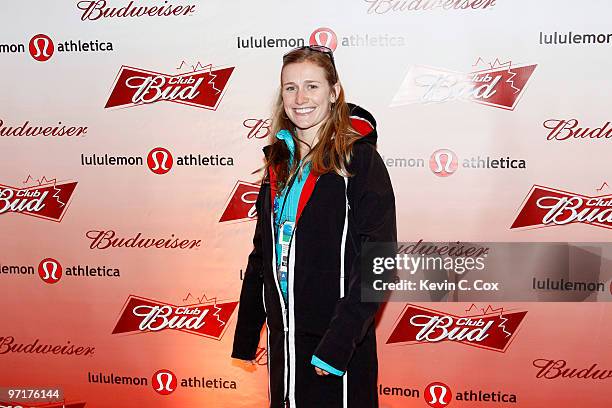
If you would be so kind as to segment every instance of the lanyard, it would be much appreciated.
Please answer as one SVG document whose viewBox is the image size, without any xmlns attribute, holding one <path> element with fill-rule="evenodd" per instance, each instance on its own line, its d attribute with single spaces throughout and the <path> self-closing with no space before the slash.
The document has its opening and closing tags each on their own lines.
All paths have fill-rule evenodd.
<svg viewBox="0 0 612 408">
<path fill-rule="evenodd" d="M 286 274 L 288 269 L 288 258 L 289 250 L 293 235 L 295 224 L 294 222 L 287 220 L 281 222 L 286 202 L 296 179 L 300 171 L 299 166 L 298 168 L 289 181 L 287 186 L 282 205 L 278 214 L 279 221 L 275 222 L 278 238 L 278 243 L 281 247 L 280 255 L 281 255 L 280 263 L 278 263 L 278 268 L 281 275 Z M 275 200 L 275 207 L 278 208 L 278 202 L 276 197 Z"/>
</svg>

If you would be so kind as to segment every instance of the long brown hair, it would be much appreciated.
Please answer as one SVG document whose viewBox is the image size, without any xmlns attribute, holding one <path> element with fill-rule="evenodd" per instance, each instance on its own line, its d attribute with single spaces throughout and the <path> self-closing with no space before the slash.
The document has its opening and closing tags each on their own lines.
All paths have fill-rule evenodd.
<svg viewBox="0 0 612 408">
<path fill-rule="evenodd" d="M 283 68 L 291 63 L 310 62 L 324 69 L 326 79 L 333 93 L 333 87 L 337 82 L 339 86 L 339 92 L 328 116 L 318 131 L 318 141 L 308 155 L 311 166 L 311 172 L 318 174 L 333 172 L 340 175 L 350 176 L 346 168 L 350 162 L 353 143 L 361 136 L 351 127 L 349 108 L 346 104 L 344 92 L 331 58 L 325 53 L 307 48 L 301 48 L 288 53 L 283 59 Z M 273 110 L 270 136 L 271 144 L 265 167 L 269 172 L 273 171 L 276 176 L 277 184 L 276 188 L 280 191 L 284 188 L 291 174 L 295 172 L 302 158 L 298 146 L 302 142 L 298 139 L 295 126 L 289 119 L 284 109 L 281 84 Z M 290 131 L 296 148 L 294 160 L 291 169 L 288 165 L 290 152 L 283 141 L 276 138 L 276 134 L 283 129 Z"/>
</svg>

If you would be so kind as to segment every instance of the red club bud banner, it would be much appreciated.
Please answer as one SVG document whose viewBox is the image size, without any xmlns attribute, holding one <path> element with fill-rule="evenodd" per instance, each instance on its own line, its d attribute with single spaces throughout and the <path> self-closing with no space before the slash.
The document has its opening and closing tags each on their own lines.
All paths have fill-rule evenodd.
<svg viewBox="0 0 612 408">
<path fill-rule="evenodd" d="M 612 144 L 609 105 L 612 35 L 608 21 L 612 5 L 598 0 L 575 4 L 550 0 L 379 0 L 284 2 L 149 0 L 78 0 L 59 2 L 9 2 L 1 12 L 0 185 L 0 407 L 268 407 L 266 334 L 263 329 L 254 366 L 230 358 L 245 268 L 252 245 L 263 147 L 270 142 L 271 110 L 276 100 L 283 54 L 305 44 L 331 47 L 347 100 L 371 112 L 377 123 L 379 152 L 394 184 L 399 242 L 418 243 L 406 248 L 400 261 L 441 263 L 403 270 L 407 283 L 397 280 L 385 287 L 395 293 L 377 314 L 379 370 L 377 389 L 381 408 L 425 407 L 607 407 L 612 397 L 612 329 L 606 323 L 612 311 L 612 182 L 608 166 Z M 536 299 L 540 302 L 493 301 L 504 297 L 484 296 L 485 291 L 505 290 L 519 275 L 524 286 L 512 288 L 516 299 Z"/>
</svg>

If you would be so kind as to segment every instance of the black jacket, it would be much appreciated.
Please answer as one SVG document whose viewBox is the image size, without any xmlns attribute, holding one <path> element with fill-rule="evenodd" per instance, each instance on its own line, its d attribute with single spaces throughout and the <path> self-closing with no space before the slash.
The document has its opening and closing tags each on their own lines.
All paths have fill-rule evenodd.
<svg viewBox="0 0 612 408">
<path fill-rule="evenodd" d="M 378 407 L 376 339 L 373 319 L 380 304 L 360 302 L 361 287 L 359 253 L 364 242 L 396 242 L 395 200 L 388 172 L 376 148 L 376 123 L 370 113 L 357 106 L 350 105 L 352 126 L 364 136 L 354 144 L 352 159 L 348 169 L 352 176 L 347 178 L 331 173 L 316 176 L 311 174 L 303 189 L 289 259 L 288 288 L 288 305 L 283 301 L 276 272 L 274 249 L 271 182 L 267 178 L 262 184 L 256 204 L 258 217 L 253 242 L 254 248 L 249 257 L 242 287 L 232 357 L 247 360 L 254 359 L 262 326 L 266 322 L 267 331 L 270 408 L 280 408 L 286 400 L 292 408 Z M 318 376 L 310 362 L 313 354 L 336 369 L 346 372 L 344 376 Z"/>
</svg>

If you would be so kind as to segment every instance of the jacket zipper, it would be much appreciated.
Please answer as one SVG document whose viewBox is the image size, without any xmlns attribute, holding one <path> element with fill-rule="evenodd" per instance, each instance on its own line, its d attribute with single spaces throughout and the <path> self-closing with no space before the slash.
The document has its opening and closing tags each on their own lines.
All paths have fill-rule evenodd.
<svg viewBox="0 0 612 408">
<path fill-rule="evenodd" d="M 285 355 L 285 369 L 287 373 L 287 385 L 285 389 L 284 403 L 285 407 L 289 407 L 289 392 L 291 373 L 289 369 L 289 364 L 288 362 L 290 358 L 289 351 L 289 341 L 288 337 L 289 325 L 289 319 L 285 302 L 280 289 L 280 283 L 277 271 L 275 269 L 274 273 L 283 316 L 285 347 L 286 352 Z M 289 262 L 293 241 L 295 237 L 298 225 L 300 220 L 298 219 L 295 224 L 289 245 L 287 257 L 287 305 L 288 307 L 290 293 L 289 288 Z M 276 237 L 274 225 L 274 210 L 272 210 L 272 228 L 274 251 L 276 251 Z M 302 211 L 304 211 L 310 200 L 307 201 Z M 276 255 L 274 257 L 274 265 L 276 265 Z"/>
<path fill-rule="evenodd" d="M 291 252 L 294 239 L 296 235 L 299 219 L 296 223 L 290 240 L 287 257 L 287 306 L 289 303 L 290 292 L 289 289 L 290 285 L 289 283 L 290 275 L 289 271 L 291 270 L 290 266 Z M 287 355 L 288 361 L 290 358 L 289 349 L 289 345 L 288 330 L 290 323 L 289 317 L 285 309 L 287 325 L 287 329 L 285 331 L 285 346 L 287 350 Z M 285 401 L 288 407 L 289 405 L 289 385 L 286 390 Z M 290 385 L 292 372 L 288 369 L 288 375 L 287 377 L 288 383 Z"/>
<path fill-rule="evenodd" d="M 288 329 L 288 315 L 287 310 L 280 286 L 280 282 L 277 269 L 276 248 L 276 233 L 274 225 L 274 209 L 271 212 L 271 227 L 273 251 L 273 262 L 274 268 L 273 273 L 277 289 L 282 313 L 283 327 L 283 331 L 285 348 L 284 357 L 285 355 L 284 368 L 287 375 L 287 380 L 285 386 L 284 404 L 286 407 L 288 402 L 289 382 L 289 376 L 290 372 L 289 367 Z"/>
</svg>

